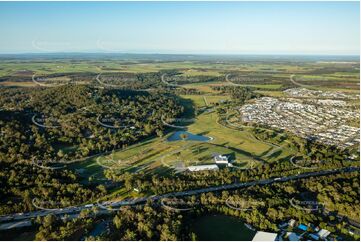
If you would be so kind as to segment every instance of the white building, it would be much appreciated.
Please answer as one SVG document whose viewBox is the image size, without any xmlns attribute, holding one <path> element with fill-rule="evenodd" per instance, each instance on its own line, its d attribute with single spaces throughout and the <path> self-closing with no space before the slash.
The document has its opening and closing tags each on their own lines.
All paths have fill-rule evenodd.
<svg viewBox="0 0 361 242">
<path fill-rule="evenodd" d="M 219 167 L 217 165 L 213 165 L 213 164 L 211 165 L 203 165 L 191 166 L 187 167 L 188 170 L 194 172 L 192 171 L 197 171 L 212 170 L 219 170 Z"/>
<path fill-rule="evenodd" d="M 214 155 L 214 159 L 216 164 L 227 164 L 229 163 L 228 158 L 227 156 L 220 155 L 216 155 L 215 157 Z"/>
<path fill-rule="evenodd" d="M 321 239 L 326 239 L 326 238 L 330 233 L 331 232 L 325 229 L 321 229 L 317 234 Z"/>
<path fill-rule="evenodd" d="M 292 227 L 294 226 L 296 221 L 294 219 L 290 219 L 288 222 L 288 225 Z"/>
<path fill-rule="evenodd" d="M 253 239 L 251 240 L 254 241 L 276 241 L 277 235 L 277 233 L 272 233 L 260 231 L 257 231 L 257 232 Z"/>
</svg>

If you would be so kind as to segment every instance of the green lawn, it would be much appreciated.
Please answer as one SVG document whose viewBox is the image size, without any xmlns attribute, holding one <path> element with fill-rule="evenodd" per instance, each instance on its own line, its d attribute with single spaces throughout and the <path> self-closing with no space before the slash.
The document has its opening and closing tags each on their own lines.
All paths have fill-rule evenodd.
<svg viewBox="0 0 361 242">
<path fill-rule="evenodd" d="M 199 115 L 192 124 L 189 125 L 189 132 L 212 137 L 214 139 L 208 142 L 180 141 L 170 142 L 166 141 L 166 137 L 160 138 L 154 138 L 129 147 L 121 151 L 117 151 L 112 154 L 95 158 L 73 165 L 74 169 L 81 170 L 84 176 L 94 176 L 99 178 L 103 178 L 102 174 L 104 169 L 108 169 L 121 170 L 131 172 L 141 172 L 167 175 L 171 171 L 173 166 L 177 165 L 177 161 L 185 161 L 185 166 L 194 165 L 197 163 L 213 163 L 212 156 L 215 153 L 229 155 L 231 159 L 236 161 L 236 165 L 243 166 L 255 165 L 258 159 L 266 160 L 265 158 L 273 161 L 286 156 L 290 154 L 286 150 L 282 150 L 275 155 L 277 156 L 264 157 L 272 151 L 275 147 L 266 142 L 257 140 L 248 130 L 242 131 L 235 130 L 225 127 L 217 122 L 217 114 L 213 112 Z M 203 95 L 189 95 L 182 97 L 190 99 L 198 106 L 204 106 Z M 217 101 L 226 98 L 223 96 L 211 96 L 209 102 Z"/>
<path fill-rule="evenodd" d="M 208 106 L 212 104 L 212 103 L 216 103 L 221 101 L 224 100 L 229 100 L 229 96 L 213 95 L 181 95 L 182 98 L 192 100 L 195 105 L 200 108 L 206 106 L 206 101 L 208 104 Z"/>
</svg>

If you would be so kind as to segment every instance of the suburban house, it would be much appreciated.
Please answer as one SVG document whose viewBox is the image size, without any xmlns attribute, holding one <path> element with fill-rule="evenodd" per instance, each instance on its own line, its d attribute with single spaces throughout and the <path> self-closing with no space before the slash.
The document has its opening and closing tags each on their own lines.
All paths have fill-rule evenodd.
<svg viewBox="0 0 361 242">
<path fill-rule="evenodd" d="M 294 219 L 290 219 L 288 222 L 286 221 L 279 224 L 278 227 L 282 231 L 279 236 L 280 240 L 285 239 L 291 241 L 295 241 L 316 240 L 325 241 L 335 239 L 335 236 L 331 239 L 326 237 L 331 237 L 330 235 L 330 231 L 321 228 L 313 224 L 309 223 L 310 224 L 297 223 Z M 297 228 L 295 225 L 297 224 Z"/>
</svg>

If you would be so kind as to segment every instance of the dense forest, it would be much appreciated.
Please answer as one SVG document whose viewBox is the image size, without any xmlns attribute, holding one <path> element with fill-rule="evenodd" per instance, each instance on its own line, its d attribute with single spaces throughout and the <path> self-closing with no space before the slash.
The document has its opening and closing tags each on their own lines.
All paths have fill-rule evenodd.
<svg viewBox="0 0 361 242">
<path fill-rule="evenodd" d="M 0 159 L 6 162 L 11 162 L 31 159 L 33 157 L 43 160 L 66 160 L 83 157 L 98 153 L 128 146 L 141 138 L 154 134 L 165 132 L 161 120 L 162 115 L 171 118 L 176 117 L 183 112 L 183 107 L 178 104 L 175 97 L 160 93 L 137 92 L 126 90 L 104 89 L 98 89 L 77 85 L 75 86 L 64 86 L 48 89 L 36 89 L 23 93 L 17 90 L 7 89 L 2 90 L 2 95 L 0 99 L 0 105 L 5 106 L 0 112 L 1 131 L 2 135 L 0 141 Z"/>
<path fill-rule="evenodd" d="M 151 73 L 136 73 L 138 74 L 124 72 L 120 73 L 114 72 L 107 72 L 103 73 L 93 80 L 94 84 L 114 87 L 131 90 L 136 90 L 157 89 L 165 85 L 161 81 L 161 77 L 159 72 Z"/>
<path fill-rule="evenodd" d="M 256 89 L 249 87 L 229 86 L 212 86 L 212 89 L 216 91 L 218 91 L 223 94 L 229 94 L 233 101 L 240 105 L 244 104 L 245 101 L 253 98 L 257 98 L 261 96 L 262 95 L 254 92 L 252 92 Z"/>
<path fill-rule="evenodd" d="M 246 189 L 213 193 L 205 193 L 198 196 L 193 196 L 178 198 L 178 204 L 186 204 L 190 210 L 184 211 L 175 210 L 180 207 L 174 201 L 172 209 L 162 206 L 159 202 L 153 203 L 149 202 L 145 205 L 133 207 L 126 207 L 112 215 L 104 217 L 109 227 L 96 237 L 91 236 L 85 237 L 89 240 L 190 240 L 197 239 L 191 228 L 194 219 L 205 214 L 223 214 L 238 217 L 258 230 L 279 232 L 278 225 L 293 218 L 300 223 L 309 224 L 323 228 L 342 236 L 343 239 L 359 240 L 359 235 L 350 236 L 348 232 L 350 219 L 359 219 L 359 172 L 354 172 L 323 177 L 316 177 L 302 180 L 264 186 L 254 186 Z M 97 212 L 90 210 L 82 213 L 81 218 L 66 221 L 62 221 L 50 215 L 36 221 L 39 229 L 36 235 L 36 239 L 56 239 L 60 240 L 74 238 L 80 230 L 84 232 L 94 230 L 94 221 L 97 221 L 92 213 Z M 291 199 L 313 201 L 320 206 L 311 211 L 303 210 L 291 205 Z M 248 209 L 244 212 L 233 208 L 237 202 L 237 207 Z M 235 201 L 231 207 L 227 201 Z"/>
<path fill-rule="evenodd" d="M 108 151 L 124 148 L 146 137 L 154 135 L 162 136 L 166 132 L 160 117 L 175 118 L 183 112 L 183 108 L 175 96 L 157 92 L 138 92 L 127 90 L 99 89 L 81 85 L 69 85 L 46 89 L 44 88 L 26 89 L 2 88 L 0 100 L 0 127 L 1 131 L 0 144 L 0 179 L 1 183 L 0 192 L 0 214 L 34 210 L 31 201 L 34 194 L 46 200 L 58 202 L 58 207 L 80 204 L 105 194 L 106 190 L 102 185 L 95 187 L 91 184 L 84 185 L 79 183 L 79 179 L 74 171 L 65 169 L 56 170 L 54 164 L 60 164 L 69 163 L 75 160 Z"/>
</svg>

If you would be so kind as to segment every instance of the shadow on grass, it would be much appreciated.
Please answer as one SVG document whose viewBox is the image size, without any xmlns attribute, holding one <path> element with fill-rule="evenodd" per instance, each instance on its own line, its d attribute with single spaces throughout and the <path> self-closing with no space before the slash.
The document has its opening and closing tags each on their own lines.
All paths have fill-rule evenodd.
<svg viewBox="0 0 361 242">
<path fill-rule="evenodd" d="M 260 157 L 264 156 L 270 152 L 270 151 L 274 149 L 274 147 L 270 147 L 270 148 L 263 152 L 259 155 Z"/>
<path fill-rule="evenodd" d="M 187 119 L 195 118 L 195 104 L 193 100 L 189 99 L 182 98 L 178 96 L 177 97 L 177 98 L 182 106 L 184 107 L 184 111 L 182 115 L 183 118 L 189 118 Z M 191 124 L 190 122 L 189 124 Z"/>
<path fill-rule="evenodd" d="M 282 153 L 282 150 L 279 150 L 273 153 L 271 153 L 273 154 L 267 157 L 269 158 L 275 158 L 279 157 Z"/>
</svg>

